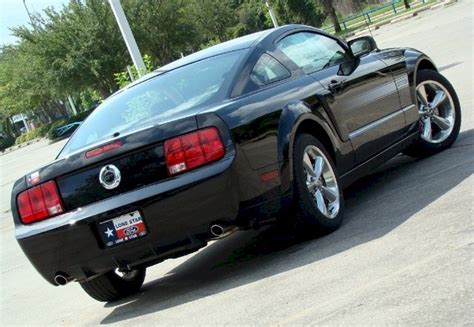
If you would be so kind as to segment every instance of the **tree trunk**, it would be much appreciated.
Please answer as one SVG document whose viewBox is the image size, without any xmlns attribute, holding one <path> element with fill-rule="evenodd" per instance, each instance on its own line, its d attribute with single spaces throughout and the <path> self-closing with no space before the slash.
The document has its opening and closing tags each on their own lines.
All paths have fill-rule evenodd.
<svg viewBox="0 0 474 327">
<path fill-rule="evenodd" d="M 64 105 L 64 101 L 62 104 L 59 100 L 53 100 L 52 99 L 51 104 L 56 110 L 63 118 L 68 118 L 68 113 Z"/>
<path fill-rule="evenodd" d="M 335 29 L 335 33 L 337 33 L 341 32 L 341 26 L 340 26 L 336 12 L 332 2 L 332 0 L 324 0 L 324 5 L 326 13 L 329 15 L 331 20 L 333 24 Z"/>
<path fill-rule="evenodd" d="M 410 7 L 409 0 L 404 0 L 404 4 L 406 9 L 410 9 Z"/>
<path fill-rule="evenodd" d="M 48 119 L 48 123 L 52 123 L 55 119 L 55 115 L 54 114 L 50 108 L 47 102 L 43 102 L 41 107 L 44 114 L 47 118 Z"/>
<path fill-rule="evenodd" d="M 111 94 L 110 87 L 108 83 L 104 81 L 98 84 L 98 91 L 101 95 L 104 100 L 110 96 Z M 116 84 L 114 82 L 110 85 L 114 85 L 115 87 L 115 88 L 112 88 L 113 92 L 116 90 Z"/>
</svg>

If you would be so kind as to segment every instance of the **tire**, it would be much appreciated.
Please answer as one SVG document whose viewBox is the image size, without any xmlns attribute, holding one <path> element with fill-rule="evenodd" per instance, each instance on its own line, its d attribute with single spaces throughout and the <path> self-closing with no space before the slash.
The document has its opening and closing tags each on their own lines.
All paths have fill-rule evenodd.
<svg viewBox="0 0 474 327">
<path fill-rule="evenodd" d="M 335 166 L 330 156 L 324 146 L 314 136 L 307 134 L 299 134 L 296 138 L 294 147 L 293 158 L 293 163 L 294 203 L 296 215 L 295 227 L 298 235 L 305 236 L 314 236 L 327 234 L 337 229 L 342 223 L 344 212 L 344 203 L 342 190 Z M 323 173 L 318 175 L 322 178 L 318 178 L 316 160 L 320 161 L 323 160 Z M 303 162 L 306 153 L 311 162 L 311 166 L 305 165 Z M 326 206 L 326 214 L 318 207 L 322 200 Z M 331 197 L 326 197 L 329 193 L 321 187 L 329 188 L 331 191 Z M 307 173 L 308 169 L 313 169 L 312 175 Z M 313 191 L 309 190 L 316 184 Z"/>
<path fill-rule="evenodd" d="M 134 270 L 121 276 L 117 272 L 113 271 L 108 272 L 93 279 L 88 281 L 80 282 L 81 286 L 87 294 L 96 300 L 102 302 L 109 302 L 118 300 L 131 295 L 139 291 L 144 282 L 146 271 L 145 267 L 140 269 Z"/>
<path fill-rule="evenodd" d="M 420 113 L 420 136 L 417 141 L 404 151 L 405 154 L 414 157 L 427 157 L 442 151 L 452 145 L 458 136 L 461 123 L 461 111 L 458 97 L 454 89 L 448 80 L 439 73 L 433 70 L 420 70 L 417 75 L 416 88 L 418 110 Z M 445 99 L 436 106 L 434 103 L 436 92 L 440 91 L 446 94 Z M 427 102 L 429 107 L 425 106 L 422 102 Z M 440 125 L 438 119 L 443 119 Z M 423 95 L 422 89 L 425 90 Z M 430 127 L 426 126 L 428 123 Z"/>
</svg>

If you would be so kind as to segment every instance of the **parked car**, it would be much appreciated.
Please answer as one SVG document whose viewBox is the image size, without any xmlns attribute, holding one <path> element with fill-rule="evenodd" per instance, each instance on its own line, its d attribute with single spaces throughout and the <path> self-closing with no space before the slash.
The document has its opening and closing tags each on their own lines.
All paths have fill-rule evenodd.
<svg viewBox="0 0 474 327">
<path fill-rule="evenodd" d="M 74 132 L 80 125 L 82 122 L 83 121 L 77 122 L 76 122 L 61 126 L 55 129 L 52 134 L 54 140 L 58 140 L 67 138 L 71 136 Z"/>
<path fill-rule="evenodd" d="M 146 76 L 108 98 L 84 121 L 57 156 L 56 160 L 16 181 L 12 193 L 11 204 L 17 240 L 30 261 L 45 279 L 56 286 L 76 280 L 89 295 L 100 301 L 113 301 L 138 291 L 144 280 L 146 267 L 170 258 L 180 257 L 205 246 L 208 241 L 223 237 L 238 229 L 256 228 L 265 224 L 282 221 L 300 234 L 328 233 L 340 227 L 344 214 L 343 188 L 400 152 L 417 157 L 430 156 L 451 146 L 458 135 L 461 121 L 460 105 L 454 89 L 426 54 L 411 48 L 378 49 L 372 37 L 362 37 L 347 42 L 309 26 L 289 25 L 253 34 L 220 44 L 173 62 Z"/>
</svg>

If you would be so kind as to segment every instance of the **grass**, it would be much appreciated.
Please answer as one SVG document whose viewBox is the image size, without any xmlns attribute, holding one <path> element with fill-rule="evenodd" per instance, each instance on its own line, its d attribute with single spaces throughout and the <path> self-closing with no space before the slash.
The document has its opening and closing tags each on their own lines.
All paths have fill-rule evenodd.
<svg viewBox="0 0 474 327">
<path fill-rule="evenodd" d="M 393 8 L 390 6 L 371 13 L 371 21 L 369 24 L 367 18 L 363 17 L 359 17 L 355 19 L 350 21 L 350 25 L 347 21 L 346 24 L 347 28 L 345 30 L 341 22 L 342 31 L 335 35 L 342 36 L 348 34 L 368 25 L 371 26 L 378 24 L 382 22 L 392 20 L 400 16 L 414 11 L 427 6 L 431 5 L 437 1 L 435 0 L 427 0 L 424 4 L 421 2 L 411 3 L 411 9 L 405 9 L 402 1 L 396 6 L 397 14 L 387 15 L 387 12 L 392 11 L 393 13 Z M 334 34 L 335 32 L 333 27 L 329 28 L 326 28 L 325 31 Z M 362 12 L 368 12 L 365 10 L 358 13 L 362 15 Z M 353 17 L 357 15 L 353 15 L 345 18 Z M 344 21 L 341 18 L 340 22 Z"/>
</svg>

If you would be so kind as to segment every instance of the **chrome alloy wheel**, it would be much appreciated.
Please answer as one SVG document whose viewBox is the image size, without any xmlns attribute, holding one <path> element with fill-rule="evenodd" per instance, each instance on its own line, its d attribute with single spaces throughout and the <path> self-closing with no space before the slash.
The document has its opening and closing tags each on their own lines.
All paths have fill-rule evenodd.
<svg viewBox="0 0 474 327">
<path fill-rule="evenodd" d="M 454 104 L 451 96 L 445 87 L 441 84 L 433 80 L 429 80 L 420 83 L 416 88 L 416 92 L 418 103 L 418 110 L 420 115 L 421 135 L 422 139 L 430 143 L 439 143 L 444 141 L 449 137 L 453 130 L 455 122 L 455 115 Z"/>
<path fill-rule="evenodd" d="M 308 190 L 312 196 L 319 211 L 330 220 L 336 217 L 339 211 L 340 205 L 340 200 L 339 189 L 335 174 L 328 160 L 321 150 L 315 146 L 310 145 L 305 148 L 303 159 L 303 165 L 306 176 L 306 183 Z"/>
</svg>

